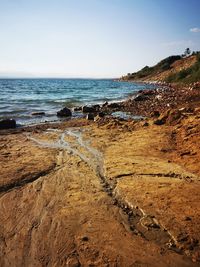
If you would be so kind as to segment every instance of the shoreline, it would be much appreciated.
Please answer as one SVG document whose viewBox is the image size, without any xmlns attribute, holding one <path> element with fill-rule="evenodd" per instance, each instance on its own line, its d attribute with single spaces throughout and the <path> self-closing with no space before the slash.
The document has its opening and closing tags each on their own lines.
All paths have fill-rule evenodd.
<svg viewBox="0 0 200 267">
<path fill-rule="evenodd" d="M 85 107 L 93 107 L 99 104 L 99 110 L 94 112 L 97 116 L 99 112 L 105 112 L 105 116 L 108 115 L 112 115 L 112 113 L 118 112 L 127 113 L 137 117 L 137 116 L 141 116 L 148 117 L 152 115 L 153 111 L 149 112 L 149 104 L 152 105 L 152 103 L 145 100 L 155 101 L 155 98 L 159 96 L 160 97 L 163 92 L 170 95 L 170 89 L 173 93 L 173 94 L 177 92 L 177 88 L 170 85 L 172 84 L 162 85 L 156 83 L 151 84 L 158 88 L 147 89 L 143 89 L 135 92 L 131 94 L 127 97 L 121 100 L 115 100 L 107 102 L 107 106 L 104 106 L 106 103 L 85 105 Z M 22 128 L 24 127 L 42 125 L 52 123 L 52 124 L 57 123 L 61 123 L 70 120 L 85 119 L 89 112 L 84 113 L 81 111 L 73 111 L 73 110 L 77 108 L 81 110 L 82 106 L 76 106 L 71 109 L 73 113 L 73 116 L 69 117 L 65 117 L 61 118 L 57 117 L 57 119 L 50 121 L 39 122 L 27 124 L 18 124 L 16 128 Z M 172 103 L 163 103 L 162 104 L 162 99 L 156 99 L 161 101 L 157 101 L 154 108 L 157 112 L 157 106 L 162 107 L 166 105 L 165 111 L 170 108 L 173 108 L 177 106 L 177 103 L 173 104 L 174 100 L 172 98 Z M 185 99 L 178 104 L 186 104 Z M 158 110 L 159 114 L 163 112 L 163 109 L 160 110 L 162 111 Z M 186 90 L 191 90 L 190 87 L 186 87 Z M 138 96 L 143 98 L 137 100 Z M 146 104 L 146 112 L 144 108 Z M 45 118 L 45 114 L 41 116 Z M 148 84 L 150 82 L 145 82 Z M 136 83 L 138 82 L 133 82 Z M 135 100 L 136 97 L 136 102 Z"/>
<path fill-rule="evenodd" d="M 1 118 L 12 118 L 17 120 L 17 123 L 24 124 L 34 122 L 35 118 L 31 116 L 34 113 L 46 113 L 46 117 L 42 118 L 42 120 L 52 120 L 56 119 L 56 112 L 65 105 L 69 108 L 91 104 L 102 104 L 109 99 L 109 102 L 115 102 L 124 100 L 129 93 L 135 90 L 134 86 L 124 84 L 120 85 L 115 83 L 111 79 L 107 80 L 88 80 L 81 82 L 77 81 L 65 82 L 59 81 L 56 83 L 50 81 L 49 82 L 25 82 L 11 84 L 10 82 L 4 84 L 0 84 L 0 90 L 3 94 L 2 99 L 4 99 L 1 103 Z M 13 88 L 7 93 L 3 88 Z M 8 98 L 6 99 L 7 94 Z"/>
<path fill-rule="evenodd" d="M 56 109 L 58 112 L 59 108 L 59 105 L 57 105 L 57 108 L 53 107 L 53 109 L 46 110 L 46 108 L 42 109 L 42 105 L 40 108 L 39 105 L 36 111 L 30 109 L 30 113 L 29 111 L 29 107 L 26 111 L 26 112 L 17 117 L 13 115 L 14 116 L 8 114 L 1 117 L 2 119 L 7 118 L 12 118 L 16 120 L 17 124 L 27 125 L 32 124 L 43 122 L 47 121 L 55 121 L 59 120 L 56 116 Z M 124 102 L 135 95 L 136 93 L 134 85 L 132 88 L 132 92 L 130 92 L 126 97 L 126 92 L 124 97 L 118 97 L 114 100 L 111 98 L 108 102 L 110 103 L 108 104 L 116 103 L 120 103 Z M 102 101 L 98 102 L 94 99 L 92 103 L 91 100 L 88 104 L 84 103 L 79 105 L 77 103 L 74 107 L 66 106 L 72 110 L 77 107 L 87 105 L 91 106 L 96 105 L 103 105 L 105 102 Z M 75 112 L 73 115 L 74 117 L 78 116 L 79 117 L 83 115 L 80 113 Z M 39 116 L 33 115 L 32 114 L 32 113 L 47 113 Z M 60 108 L 64 107 L 64 106 L 61 102 L 60 104 Z M 146 85 L 144 84 L 142 89 L 146 89 Z M 138 83 L 135 83 L 137 88 Z M 141 89 L 139 88 L 138 87 L 137 91 Z"/>
</svg>

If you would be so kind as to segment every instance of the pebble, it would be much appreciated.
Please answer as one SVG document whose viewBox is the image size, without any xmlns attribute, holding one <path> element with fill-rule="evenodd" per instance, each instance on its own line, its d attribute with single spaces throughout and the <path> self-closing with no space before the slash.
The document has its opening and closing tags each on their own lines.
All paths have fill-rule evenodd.
<svg viewBox="0 0 200 267">
<path fill-rule="evenodd" d="M 81 240 L 84 241 L 89 241 L 89 238 L 86 236 L 84 236 L 84 238 L 83 236 Z"/>
</svg>

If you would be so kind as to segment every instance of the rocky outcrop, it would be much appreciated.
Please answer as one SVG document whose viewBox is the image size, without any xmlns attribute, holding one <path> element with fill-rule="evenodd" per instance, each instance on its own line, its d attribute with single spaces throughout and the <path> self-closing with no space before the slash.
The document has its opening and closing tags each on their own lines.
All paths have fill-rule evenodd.
<svg viewBox="0 0 200 267">
<path fill-rule="evenodd" d="M 200 90 L 196 86 L 194 90 L 192 86 L 179 87 L 177 86 L 163 86 L 165 87 L 160 87 L 154 90 L 144 93 L 139 93 L 134 97 L 125 101 L 121 105 L 121 109 L 126 112 L 130 112 L 136 115 L 139 115 L 155 117 L 159 117 L 159 114 L 165 113 L 167 110 L 172 109 L 186 107 L 192 104 L 193 107 L 198 107 L 200 99 Z M 151 92 L 154 91 L 155 93 Z"/>
<path fill-rule="evenodd" d="M 184 109 L 170 109 L 168 110 L 164 113 L 158 117 L 159 118 L 154 121 L 154 124 L 159 125 L 167 124 L 168 125 L 175 125 L 180 122 L 180 121 L 183 117 L 185 113 L 185 110 L 188 110 L 183 108 Z"/>
</svg>

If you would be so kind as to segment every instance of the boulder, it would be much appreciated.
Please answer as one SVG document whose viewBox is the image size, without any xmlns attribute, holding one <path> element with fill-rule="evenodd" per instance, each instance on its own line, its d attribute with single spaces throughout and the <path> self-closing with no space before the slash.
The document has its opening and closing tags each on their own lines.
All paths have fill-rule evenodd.
<svg viewBox="0 0 200 267">
<path fill-rule="evenodd" d="M 99 111 L 100 107 L 100 105 L 94 105 L 92 106 L 83 106 L 82 108 L 82 112 L 85 113 L 94 113 Z"/>
<path fill-rule="evenodd" d="M 68 117 L 72 116 L 72 113 L 70 109 L 66 107 L 64 107 L 64 108 L 57 112 L 57 116 L 60 117 Z"/>
<path fill-rule="evenodd" d="M 88 113 L 86 117 L 87 120 L 94 120 L 94 114 L 92 113 Z"/>
<path fill-rule="evenodd" d="M 0 120 L 0 130 L 5 129 L 16 128 L 16 121 L 13 119 L 2 119 L 4 120 Z"/>
</svg>

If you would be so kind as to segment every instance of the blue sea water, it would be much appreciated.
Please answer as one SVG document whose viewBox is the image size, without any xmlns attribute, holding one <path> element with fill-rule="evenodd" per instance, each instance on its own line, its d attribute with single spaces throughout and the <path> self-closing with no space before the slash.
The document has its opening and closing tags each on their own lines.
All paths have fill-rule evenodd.
<svg viewBox="0 0 200 267">
<path fill-rule="evenodd" d="M 70 108 L 87 104 L 94 104 L 98 103 L 100 104 L 106 101 L 116 101 L 124 99 L 128 97 L 138 90 L 153 87 L 150 85 L 146 85 L 123 82 L 119 82 L 107 79 L 32 79 L 0 79 L 0 119 L 5 118 L 15 118 L 18 124 L 27 124 L 38 123 L 48 121 L 53 121 L 58 120 L 56 112 L 65 106 Z M 37 112 L 40 111 L 44 111 L 46 116 L 36 117 L 31 115 L 32 112 Z M 81 115 L 77 113 L 73 113 L 74 118 Z"/>
</svg>

